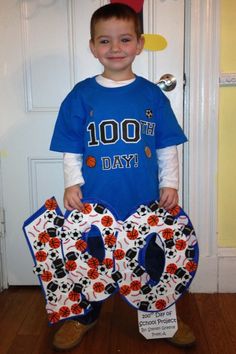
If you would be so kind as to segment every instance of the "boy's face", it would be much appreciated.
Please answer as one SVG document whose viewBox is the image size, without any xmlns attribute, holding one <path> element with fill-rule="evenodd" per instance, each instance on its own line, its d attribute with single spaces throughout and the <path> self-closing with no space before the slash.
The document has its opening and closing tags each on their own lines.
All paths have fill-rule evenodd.
<svg viewBox="0 0 236 354">
<path fill-rule="evenodd" d="M 90 48 L 93 54 L 100 62 L 104 67 L 104 71 L 103 75 L 108 78 L 115 80 L 126 80 L 134 77 L 132 70 L 132 64 L 136 56 L 141 53 L 144 43 L 144 39 L 142 38 L 138 39 L 135 31 L 134 24 L 132 21 L 113 18 L 106 20 L 100 20 L 95 26 L 95 33 L 94 40 L 90 40 Z"/>
</svg>

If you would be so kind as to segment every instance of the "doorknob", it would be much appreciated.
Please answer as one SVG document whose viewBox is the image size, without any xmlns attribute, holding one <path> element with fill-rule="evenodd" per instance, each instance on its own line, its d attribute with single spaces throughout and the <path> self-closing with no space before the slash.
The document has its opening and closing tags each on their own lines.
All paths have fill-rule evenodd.
<svg viewBox="0 0 236 354">
<path fill-rule="evenodd" d="M 175 77 L 171 74 L 164 74 L 159 80 L 156 84 L 164 91 L 169 91 L 173 90 L 176 86 L 177 82 Z"/>
</svg>

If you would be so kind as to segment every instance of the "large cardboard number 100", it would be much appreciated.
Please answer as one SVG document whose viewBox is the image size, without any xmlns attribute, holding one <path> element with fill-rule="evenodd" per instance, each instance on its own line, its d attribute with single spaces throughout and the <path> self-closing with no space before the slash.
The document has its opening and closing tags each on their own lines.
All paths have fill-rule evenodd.
<svg viewBox="0 0 236 354">
<path fill-rule="evenodd" d="M 105 300 L 117 291 L 136 309 L 146 311 L 161 311 L 172 305 L 184 292 L 189 286 L 197 270 L 198 256 L 198 245 L 193 227 L 188 217 L 179 206 L 169 212 L 159 207 L 157 201 L 152 202 L 148 205 L 140 205 L 135 212 L 124 221 L 117 220 L 108 207 L 100 203 L 86 202 L 83 213 L 75 210 L 63 216 L 55 199 L 51 198 L 45 202 L 44 206 L 25 222 L 23 228 L 27 240 L 34 260 L 34 272 L 38 275 L 46 300 L 46 308 L 50 324 L 66 318 L 83 315 L 91 310 L 91 302 Z M 159 281 L 151 279 L 145 268 L 145 263 L 140 255 L 153 237 L 157 238 L 164 254 L 165 262 Z M 104 257 L 100 260 L 90 254 L 88 238 L 98 236 L 102 239 Z"/>
</svg>

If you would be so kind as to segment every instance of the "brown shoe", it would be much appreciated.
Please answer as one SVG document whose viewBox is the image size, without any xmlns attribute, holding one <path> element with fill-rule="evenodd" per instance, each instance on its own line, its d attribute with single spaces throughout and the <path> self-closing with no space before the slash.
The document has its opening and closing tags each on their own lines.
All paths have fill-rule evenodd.
<svg viewBox="0 0 236 354">
<path fill-rule="evenodd" d="M 96 323 L 97 321 L 94 322 L 89 325 L 84 325 L 74 320 L 69 320 L 64 322 L 64 323 L 60 328 L 55 334 L 54 336 L 53 343 L 54 348 L 58 349 L 59 350 L 67 350 L 71 349 L 77 345 L 79 344 L 86 332 L 92 328 Z"/>
<path fill-rule="evenodd" d="M 196 341 L 196 339 L 192 331 L 188 325 L 186 324 L 178 317 L 177 322 L 178 320 L 178 329 L 175 334 L 172 338 L 167 338 L 167 342 L 168 341 L 176 346 L 183 347 L 188 347 L 194 345 Z"/>
</svg>

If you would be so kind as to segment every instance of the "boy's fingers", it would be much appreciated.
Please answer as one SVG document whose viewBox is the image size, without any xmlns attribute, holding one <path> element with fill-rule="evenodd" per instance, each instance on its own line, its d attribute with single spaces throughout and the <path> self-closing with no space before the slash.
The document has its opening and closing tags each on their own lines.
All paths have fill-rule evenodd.
<svg viewBox="0 0 236 354">
<path fill-rule="evenodd" d="M 178 197 L 174 196 L 176 195 L 172 195 L 164 193 L 161 196 L 160 201 L 159 203 L 160 207 L 164 207 L 166 209 L 171 209 L 175 207 L 178 203 Z"/>
<path fill-rule="evenodd" d="M 64 201 L 64 205 L 65 209 L 69 210 L 73 210 L 73 209 L 70 205 L 69 203 L 65 202 Z"/>
<path fill-rule="evenodd" d="M 67 210 L 71 210 L 76 209 L 80 210 L 80 211 L 84 209 L 83 204 L 80 200 L 80 199 L 75 198 L 77 199 L 71 198 L 73 199 L 67 199 L 67 197 L 64 201 L 64 205 Z"/>
<path fill-rule="evenodd" d="M 169 196 L 164 193 L 162 193 L 159 204 L 161 206 L 159 207 L 164 207 L 166 204 L 168 197 Z"/>
</svg>

